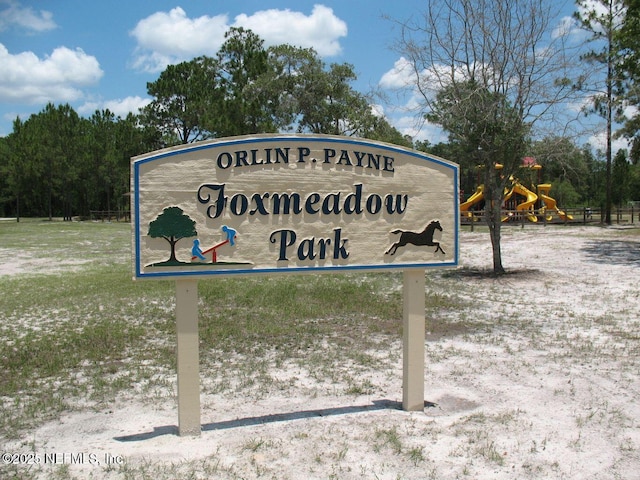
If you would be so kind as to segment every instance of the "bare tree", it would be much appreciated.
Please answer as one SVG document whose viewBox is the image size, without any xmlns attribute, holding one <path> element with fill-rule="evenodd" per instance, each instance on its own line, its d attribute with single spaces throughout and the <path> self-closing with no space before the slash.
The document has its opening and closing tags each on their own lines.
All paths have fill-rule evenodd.
<svg viewBox="0 0 640 480">
<path fill-rule="evenodd" d="M 569 73 L 575 65 L 568 58 L 567 33 L 558 22 L 557 3 L 552 0 L 442 0 L 428 3 L 425 11 L 414 20 L 399 22 L 401 34 L 396 46 L 404 61 L 405 73 L 411 77 L 410 87 L 414 89 L 420 116 L 439 124 L 449 133 L 451 142 L 457 142 L 473 163 L 482 165 L 488 224 L 493 248 L 493 269 L 496 274 L 504 273 L 500 246 L 501 208 L 505 189 L 511 176 L 522 163 L 530 135 L 545 126 L 562 124 L 561 129 L 569 125 L 569 119 L 560 116 L 568 111 L 564 104 L 574 93 Z"/>
</svg>

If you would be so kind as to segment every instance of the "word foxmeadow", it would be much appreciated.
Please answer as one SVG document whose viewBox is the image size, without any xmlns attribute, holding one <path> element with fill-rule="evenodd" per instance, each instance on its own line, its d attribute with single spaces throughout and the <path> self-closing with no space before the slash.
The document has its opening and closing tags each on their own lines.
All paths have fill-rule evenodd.
<svg viewBox="0 0 640 480">
<path fill-rule="evenodd" d="M 132 159 L 134 274 L 135 278 L 245 274 L 257 272 L 297 273 L 328 269 L 403 269 L 409 267 L 455 266 L 458 262 L 458 166 L 442 159 L 393 145 L 351 138 L 320 135 L 256 135 L 222 139 L 153 152 Z"/>
<path fill-rule="evenodd" d="M 353 186 L 353 191 L 349 193 L 343 192 L 323 194 L 315 192 L 303 196 L 299 193 L 256 193 L 249 197 L 241 192 L 228 197 L 225 192 L 225 184 L 204 184 L 198 190 L 197 198 L 200 203 L 208 206 L 206 213 L 209 218 L 214 219 L 221 217 L 225 212 L 233 216 L 254 215 L 298 215 L 304 213 L 312 215 L 318 214 L 327 215 L 359 215 L 363 213 L 374 215 L 382 213 L 392 214 L 401 214 L 407 209 L 408 195 L 400 195 L 388 194 L 383 196 L 376 193 L 368 194 L 363 200 L 363 184 L 357 184 Z"/>
</svg>

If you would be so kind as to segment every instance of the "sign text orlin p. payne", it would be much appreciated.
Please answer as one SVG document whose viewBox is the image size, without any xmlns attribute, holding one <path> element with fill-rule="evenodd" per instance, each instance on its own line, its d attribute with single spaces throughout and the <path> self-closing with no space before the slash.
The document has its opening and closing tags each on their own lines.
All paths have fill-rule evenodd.
<svg viewBox="0 0 640 480">
<path fill-rule="evenodd" d="M 400 269 L 456 266 L 458 262 L 458 165 L 445 160 L 393 145 L 348 137 L 282 134 L 233 137 L 152 152 L 132 159 L 132 222 L 135 278 L 155 278 L 262 273 Z"/>
</svg>

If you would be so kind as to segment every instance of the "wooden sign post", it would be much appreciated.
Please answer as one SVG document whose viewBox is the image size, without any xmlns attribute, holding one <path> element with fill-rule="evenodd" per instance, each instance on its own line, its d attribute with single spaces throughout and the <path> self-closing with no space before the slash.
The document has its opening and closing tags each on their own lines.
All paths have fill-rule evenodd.
<svg viewBox="0 0 640 480">
<path fill-rule="evenodd" d="M 424 368 L 425 346 L 425 274 L 424 270 L 405 269 L 403 273 L 403 397 L 403 409 L 409 411 L 424 410 Z"/>
<path fill-rule="evenodd" d="M 459 258 L 458 166 L 449 161 L 393 145 L 356 138 L 321 135 L 280 135 L 232 137 L 156 151 L 131 159 L 133 279 L 174 279 L 176 283 L 177 350 L 179 435 L 198 435 L 200 427 L 197 279 L 205 277 L 262 274 L 305 274 L 326 272 L 403 270 L 404 299 L 403 314 L 403 409 L 414 410 L 424 409 L 425 268 L 457 267 Z"/>
<path fill-rule="evenodd" d="M 199 347 L 198 320 L 198 282 L 194 279 L 177 279 L 176 284 L 176 309 L 178 401 L 179 435 L 199 435 L 201 430 L 200 413 Z"/>
</svg>

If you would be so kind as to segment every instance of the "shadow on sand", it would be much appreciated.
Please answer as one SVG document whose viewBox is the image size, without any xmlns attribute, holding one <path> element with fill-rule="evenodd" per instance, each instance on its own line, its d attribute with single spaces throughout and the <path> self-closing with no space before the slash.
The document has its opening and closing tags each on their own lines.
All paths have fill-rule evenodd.
<svg viewBox="0 0 640 480">
<path fill-rule="evenodd" d="M 201 427 L 201 432 L 221 430 L 244 427 L 309 418 L 352 414 L 380 410 L 402 410 L 402 405 L 400 402 L 384 399 L 382 400 L 375 400 L 372 404 L 321 409 L 257 416 L 204 424 Z M 145 432 L 122 436 L 114 437 L 115 441 L 126 442 L 134 442 L 147 440 L 166 435 L 178 435 L 178 427 L 174 425 L 153 427 L 153 431 Z M 436 406 L 434 402 L 425 401 L 425 408 L 432 408 Z"/>
<path fill-rule="evenodd" d="M 620 240 L 592 240 L 585 243 L 583 250 L 591 261 L 599 263 L 616 264 L 640 266 L 640 242 Z"/>
</svg>

